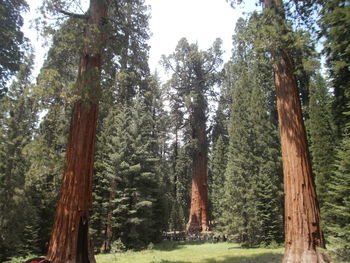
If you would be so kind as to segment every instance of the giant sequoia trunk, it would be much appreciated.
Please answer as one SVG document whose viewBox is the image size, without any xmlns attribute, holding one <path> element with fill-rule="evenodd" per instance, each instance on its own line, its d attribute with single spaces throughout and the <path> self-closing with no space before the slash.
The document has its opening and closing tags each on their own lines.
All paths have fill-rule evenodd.
<svg viewBox="0 0 350 263">
<path fill-rule="evenodd" d="M 207 173 L 207 148 L 206 125 L 206 121 L 204 109 L 197 105 L 192 108 L 192 117 L 193 121 L 192 130 L 192 139 L 197 142 L 193 150 L 192 180 L 191 205 L 189 217 L 189 221 L 187 225 L 187 231 L 190 233 L 196 233 L 208 230 L 209 225 L 208 222 L 208 196 Z"/>
<path fill-rule="evenodd" d="M 47 258 L 54 263 L 94 263 L 93 248 L 90 244 L 88 234 L 89 211 L 92 203 L 92 175 L 98 105 L 100 89 L 101 56 L 104 44 L 103 24 L 106 20 L 107 12 L 107 4 L 106 0 L 91 0 L 88 14 L 87 25 L 85 33 L 85 45 L 80 60 L 79 70 L 77 84 L 77 90 L 80 97 L 78 101 L 74 104 L 72 120 L 67 148 L 65 169 L 61 185 L 60 196 L 56 210 L 55 220 L 52 231 L 49 246 Z"/>
<path fill-rule="evenodd" d="M 281 142 L 284 179 L 285 205 L 285 251 L 283 263 L 304 263 L 325 262 L 318 248 L 325 248 L 323 235 L 320 225 L 320 216 L 318 203 L 312 173 L 311 164 L 301 109 L 301 104 L 294 72 L 293 62 L 288 50 L 271 50 L 272 55 L 274 72 Z M 265 0 L 265 6 L 268 8 L 276 8 L 277 12 L 282 10 L 282 4 L 281 0 Z"/>
<path fill-rule="evenodd" d="M 274 61 L 275 81 L 280 132 L 282 152 L 284 179 L 285 205 L 285 246 L 284 263 L 303 263 L 324 262 L 320 253 L 317 248 L 325 248 L 323 234 L 320 227 L 320 216 L 314 181 L 312 175 L 311 163 L 308 148 L 305 129 L 302 117 L 300 100 L 296 82 L 293 72 L 292 62 L 287 53 L 281 51 L 279 55 L 274 57 Z"/>
</svg>

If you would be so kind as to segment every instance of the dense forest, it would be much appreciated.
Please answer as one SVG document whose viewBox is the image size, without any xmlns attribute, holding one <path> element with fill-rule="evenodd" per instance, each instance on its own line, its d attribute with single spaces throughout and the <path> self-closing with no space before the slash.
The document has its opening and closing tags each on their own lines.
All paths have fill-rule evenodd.
<svg viewBox="0 0 350 263">
<path fill-rule="evenodd" d="M 329 257 L 345 263 L 350 257 L 350 5 L 348 0 L 258 0 L 258 10 L 238 19 L 233 34 L 231 59 L 223 61 L 222 41 L 218 38 L 208 50 L 201 50 L 197 43 L 190 43 L 186 38 L 180 39 L 173 53 L 163 55 L 160 64 L 167 73 L 168 81 L 161 82 L 157 72 L 152 73 L 148 65 L 151 9 L 143 0 L 91 0 L 87 13 L 79 13 L 78 1 L 44 0 L 41 9 L 41 16 L 36 22 L 37 29 L 46 38 L 49 49 L 37 79 L 32 76 L 34 61 L 33 49 L 21 30 L 24 12 L 29 8 L 25 0 L 2 0 L 0 4 L 0 215 L 0 262 L 27 255 L 46 255 L 51 262 L 94 262 L 94 253 L 109 252 L 115 245 L 124 249 L 142 249 L 153 243 L 161 242 L 165 232 L 182 231 L 190 234 L 215 233 L 247 247 L 285 246 L 284 262 L 329 262 Z M 232 8 L 245 3 L 241 0 L 230 0 Z"/>
</svg>

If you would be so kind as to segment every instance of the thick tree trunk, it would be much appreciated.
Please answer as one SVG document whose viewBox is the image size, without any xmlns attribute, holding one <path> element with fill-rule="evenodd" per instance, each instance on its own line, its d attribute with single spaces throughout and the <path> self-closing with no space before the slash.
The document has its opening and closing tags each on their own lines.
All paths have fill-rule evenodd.
<svg viewBox="0 0 350 263">
<path fill-rule="evenodd" d="M 197 141 L 194 151 L 193 149 L 192 182 L 191 201 L 191 205 L 189 217 L 189 221 L 187 225 L 187 231 L 190 233 L 196 233 L 208 230 L 209 226 L 208 209 L 208 195 L 207 172 L 207 151 L 206 120 L 204 110 L 199 108 L 199 106 L 194 106 L 192 114 L 193 114 L 192 139 Z"/>
<path fill-rule="evenodd" d="M 107 9 L 107 2 L 103 0 L 91 0 L 90 5 L 86 30 L 85 34 L 86 40 L 85 46 L 80 59 L 80 64 L 77 85 L 79 100 L 74 104 L 72 121 L 69 136 L 66 155 L 66 163 L 61 186 L 60 196 L 56 210 L 55 220 L 51 235 L 47 258 L 54 263 L 94 263 L 93 249 L 88 237 L 88 230 L 89 212 L 91 208 L 92 200 L 92 176 L 98 106 L 98 102 L 100 94 L 100 76 L 102 62 L 101 57 L 105 38 L 100 24 L 106 21 Z"/>
<path fill-rule="evenodd" d="M 325 248 L 323 235 L 320 225 L 320 216 L 314 181 L 312 175 L 311 163 L 308 148 L 305 129 L 302 117 L 301 106 L 300 100 L 295 77 L 293 73 L 293 64 L 289 55 L 285 52 L 280 52 L 280 54 L 273 56 L 274 62 L 275 81 L 280 132 L 282 152 L 284 179 L 285 205 L 285 251 L 283 263 L 302 263 L 325 262 L 317 248 Z"/>
<path fill-rule="evenodd" d="M 323 257 L 318 248 L 325 248 L 323 233 L 320 226 L 320 214 L 314 181 L 312 175 L 312 170 L 305 129 L 302 115 L 300 98 L 294 73 L 293 61 L 288 51 L 279 49 L 271 51 L 272 55 L 275 80 L 278 114 L 282 153 L 284 180 L 285 206 L 285 252 L 283 260 L 284 263 L 313 263 L 326 261 Z M 284 19 L 282 0 L 265 0 L 265 8 L 275 8 L 277 16 Z"/>
<path fill-rule="evenodd" d="M 61 187 L 61 191 L 56 213 L 55 222 L 52 231 L 48 253 L 48 259 L 52 262 L 68 262 L 72 263 L 81 262 L 95 262 L 88 259 L 88 225 L 89 211 L 91 207 L 92 189 L 92 174 L 93 156 L 95 140 L 95 134 L 97 111 L 97 104 L 86 105 L 80 101 L 74 105 L 72 126 L 71 126 L 66 157 L 66 166 Z"/>
</svg>

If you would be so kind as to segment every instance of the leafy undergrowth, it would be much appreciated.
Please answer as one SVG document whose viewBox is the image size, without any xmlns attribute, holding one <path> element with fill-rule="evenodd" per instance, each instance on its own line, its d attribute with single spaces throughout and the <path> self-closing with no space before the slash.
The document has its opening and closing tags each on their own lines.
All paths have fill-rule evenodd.
<svg viewBox="0 0 350 263">
<path fill-rule="evenodd" d="M 253 248 L 249 249 L 243 248 L 236 244 L 228 243 L 218 243 L 214 244 L 208 243 L 190 243 L 168 242 L 164 242 L 154 246 L 153 250 L 145 250 L 137 252 L 130 252 L 111 254 L 101 254 L 96 256 L 97 263 L 180 263 L 276 263 L 282 261 L 283 252 L 283 248 L 272 249 L 262 248 Z"/>
</svg>

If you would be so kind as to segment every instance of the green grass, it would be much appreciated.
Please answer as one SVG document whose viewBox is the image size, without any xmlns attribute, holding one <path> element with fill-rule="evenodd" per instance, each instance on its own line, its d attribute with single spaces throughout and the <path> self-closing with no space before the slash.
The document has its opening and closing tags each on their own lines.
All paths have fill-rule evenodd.
<svg viewBox="0 0 350 263">
<path fill-rule="evenodd" d="M 137 252 L 128 252 L 115 254 L 101 254 L 96 256 L 97 263 L 275 263 L 282 262 L 283 248 L 272 249 L 262 248 L 253 248 L 249 249 L 243 248 L 236 244 L 228 243 L 218 243 L 214 244 L 208 243 L 188 243 L 164 242 L 161 244 L 155 245 L 153 250 L 145 250 Z"/>
</svg>

